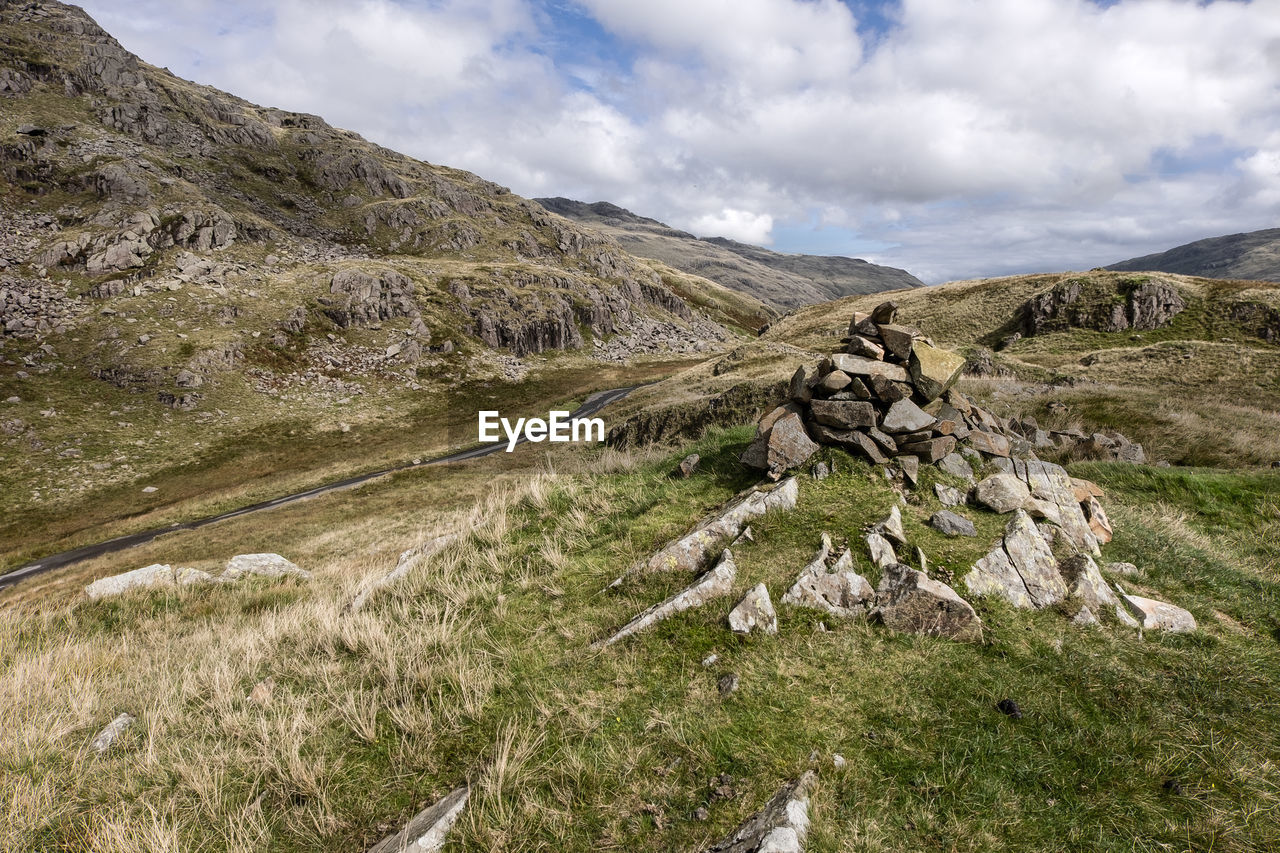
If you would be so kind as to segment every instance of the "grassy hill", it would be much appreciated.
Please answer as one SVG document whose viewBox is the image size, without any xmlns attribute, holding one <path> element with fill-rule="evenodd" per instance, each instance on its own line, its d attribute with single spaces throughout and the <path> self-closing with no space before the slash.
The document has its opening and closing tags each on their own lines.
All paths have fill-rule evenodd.
<svg viewBox="0 0 1280 853">
<path fill-rule="evenodd" d="M 734 290 L 750 295 L 782 311 L 848 296 L 923 285 L 921 281 L 904 270 L 873 264 L 858 258 L 780 253 L 720 237 L 700 238 L 606 202 L 590 204 L 563 198 L 542 198 L 536 200 L 551 211 L 609 235 L 632 254 L 655 260 L 687 273 L 710 279 Z"/>
</svg>

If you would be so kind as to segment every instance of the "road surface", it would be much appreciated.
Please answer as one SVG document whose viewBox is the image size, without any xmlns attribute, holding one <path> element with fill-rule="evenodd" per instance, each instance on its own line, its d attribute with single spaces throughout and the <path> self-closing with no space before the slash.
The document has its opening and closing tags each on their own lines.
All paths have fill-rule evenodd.
<svg viewBox="0 0 1280 853">
<path fill-rule="evenodd" d="M 135 533 L 45 557 L 22 566 L 0 577 L 0 591 L 31 577 L 100 555 L 128 549 L 151 541 L 162 535 L 179 531 L 196 529 L 225 520 L 273 508 L 353 486 L 390 474 L 413 468 L 469 460 L 505 450 L 507 446 L 505 438 L 498 443 L 480 446 L 439 457 L 351 477 L 301 492 L 258 503 L 218 515 Z M 570 417 L 587 417 L 636 390 L 639 386 L 629 386 L 595 393 L 589 396 Z M 525 443 L 522 436 L 517 443 Z"/>
</svg>

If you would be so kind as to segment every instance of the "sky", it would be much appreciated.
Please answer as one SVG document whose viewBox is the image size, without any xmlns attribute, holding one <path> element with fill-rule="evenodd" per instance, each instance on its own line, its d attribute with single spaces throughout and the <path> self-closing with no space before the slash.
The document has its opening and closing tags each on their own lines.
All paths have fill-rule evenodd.
<svg viewBox="0 0 1280 853">
<path fill-rule="evenodd" d="M 907 269 L 927 282 L 1031 272 L 1087 269 L 1211 236 L 1280 226 L 1280 0 L 490 0 L 79 0 L 101 25 L 143 60 L 263 105 L 316 114 L 385 146 L 434 163 L 466 169 L 528 197 L 557 196 L 614 203 L 702 236 L 724 236 L 786 252 L 848 255 Z"/>
</svg>

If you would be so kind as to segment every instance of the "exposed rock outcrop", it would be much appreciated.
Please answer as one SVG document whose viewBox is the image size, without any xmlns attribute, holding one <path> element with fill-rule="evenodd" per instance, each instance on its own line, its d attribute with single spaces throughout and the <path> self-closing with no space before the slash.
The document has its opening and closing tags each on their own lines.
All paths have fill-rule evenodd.
<svg viewBox="0 0 1280 853">
<path fill-rule="evenodd" d="M 734 833 L 707 849 L 704 853 L 802 853 L 810 822 L 808 813 L 810 793 L 817 781 L 817 774 L 810 770 L 778 791 L 767 805 L 747 819 Z"/>
<path fill-rule="evenodd" d="M 885 567 L 877 592 L 875 609 L 871 613 L 871 618 L 894 631 L 949 638 L 960 641 L 980 641 L 982 637 L 982 623 L 971 606 L 945 584 L 928 578 L 924 573 L 901 564 Z"/>
<path fill-rule="evenodd" d="M 730 551 L 724 550 L 718 563 L 698 578 L 693 584 L 665 600 L 648 608 L 609 637 L 592 644 L 592 648 L 603 648 L 648 628 L 676 614 L 692 608 L 700 607 L 710 600 L 729 595 L 737 575 L 737 568 Z"/>
</svg>

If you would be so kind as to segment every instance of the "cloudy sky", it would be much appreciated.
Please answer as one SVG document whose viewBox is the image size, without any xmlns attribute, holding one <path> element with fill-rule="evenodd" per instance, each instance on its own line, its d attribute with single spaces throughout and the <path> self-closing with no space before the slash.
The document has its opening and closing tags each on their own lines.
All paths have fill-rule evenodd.
<svg viewBox="0 0 1280 853">
<path fill-rule="evenodd" d="M 856 256 L 905 268 L 929 282 L 1028 271 L 1084 269 L 1211 236 L 1280 225 L 1280 0 L 627 0 L 79 0 L 125 46 L 150 62 L 265 105 L 314 113 L 381 144 L 427 160 L 470 170 L 526 195 L 609 201 L 704 236 L 722 235 L 787 251 Z"/>
</svg>

